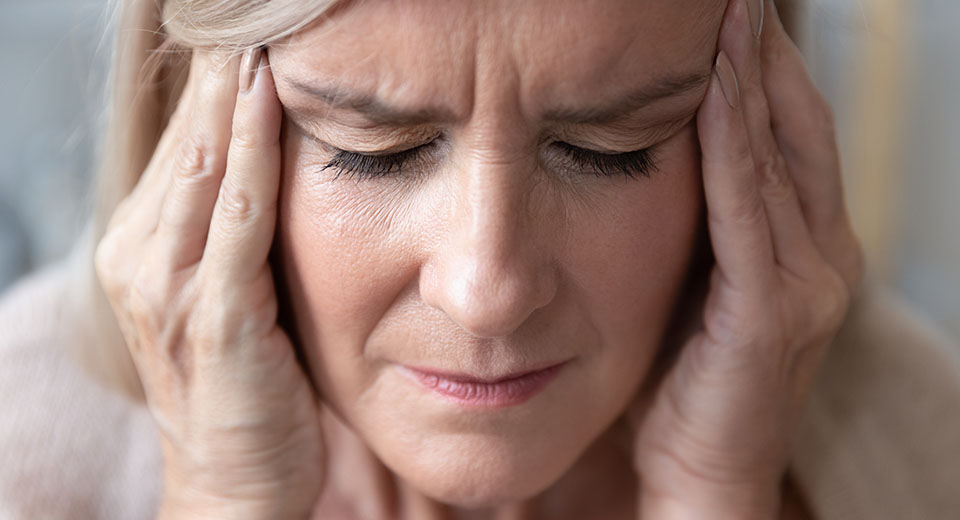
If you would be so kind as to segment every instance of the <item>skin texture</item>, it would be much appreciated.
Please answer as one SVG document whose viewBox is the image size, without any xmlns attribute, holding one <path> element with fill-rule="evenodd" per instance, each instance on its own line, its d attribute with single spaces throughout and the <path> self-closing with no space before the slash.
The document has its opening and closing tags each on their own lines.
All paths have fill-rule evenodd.
<svg viewBox="0 0 960 520">
<path fill-rule="evenodd" d="M 694 116 L 706 90 L 723 6 L 718 2 L 672 2 L 476 2 L 361 3 L 271 51 L 272 66 L 287 119 L 278 236 L 280 257 L 301 344 L 323 398 L 391 470 L 433 499 L 468 507 L 488 507 L 535 495 L 557 480 L 626 407 L 655 356 L 687 270 L 701 217 L 702 201 Z M 547 390 L 521 407 L 468 414 L 426 392 L 401 374 L 398 364 L 477 374 L 498 374 L 570 360 Z M 648 178 L 606 177 L 559 167 L 555 139 L 620 153 L 655 146 L 658 170 Z M 332 159 L 331 147 L 368 152 L 413 148 L 436 136 L 440 151 L 406 169 L 405 178 L 351 179 L 323 167 Z M 552 111 L 600 107 L 665 77 L 702 76 L 685 91 L 612 121 L 594 124 L 549 120 Z M 353 95 L 378 96 L 385 105 L 413 110 L 436 106 L 450 114 L 450 120 L 394 123 L 372 120 L 350 108 L 338 108 L 297 89 L 298 84 L 336 87 Z"/>
<path fill-rule="evenodd" d="M 118 209 L 97 251 L 96 268 L 132 354 L 163 442 L 165 492 L 161 518 L 523 518 L 764 519 L 796 513 L 794 492 L 782 493 L 791 437 L 816 368 L 842 321 L 863 274 L 863 256 L 846 214 L 831 115 L 768 1 L 766 22 L 757 1 L 704 2 L 596 2 L 422 2 L 401 10 L 396 3 L 359 2 L 282 44 L 237 56 L 195 50 L 186 91 L 140 183 Z M 400 363 L 490 377 L 559 361 L 567 362 L 546 389 L 525 403 L 497 409 L 466 408 L 440 399 L 400 375 Z M 647 176 L 597 176 L 592 159 L 574 166 L 560 141 L 610 152 L 654 147 L 658 167 Z M 327 167 L 337 147 L 374 154 L 427 144 L 399 175 L 364 179 Z M 623 90 L 651 97 L 650 83 L 678 73 L 688 79 L 668 83 L 683 94 L 592 124 L 583 121 Z M 713 254 L 701 292 L 682 293 L 700 226 L 705 220 Z M 386 118 L 387 106 L 407 112 L 400 120 Z"/>
</svg>

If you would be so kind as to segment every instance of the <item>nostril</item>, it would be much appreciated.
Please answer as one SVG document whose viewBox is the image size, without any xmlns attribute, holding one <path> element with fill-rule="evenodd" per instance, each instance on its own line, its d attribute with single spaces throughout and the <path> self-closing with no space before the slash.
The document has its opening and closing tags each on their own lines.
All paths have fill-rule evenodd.
<svg viewBox="0 0 960 520">
<path fill-rule="evenodd" d="M 421 295 L 428 304 L 442 311 L 461 328 L 472 335 L 486 338 L 507 336 L 522 326 L 536 310 L 545 306 L 553 299 L 556 285 L 547 271 L 542 269 L 518 270 L 516 266 L 484 267 L 476 263 L 462 260 L 451 265 L 425 266 L 421 279 Z"/>
</svg>

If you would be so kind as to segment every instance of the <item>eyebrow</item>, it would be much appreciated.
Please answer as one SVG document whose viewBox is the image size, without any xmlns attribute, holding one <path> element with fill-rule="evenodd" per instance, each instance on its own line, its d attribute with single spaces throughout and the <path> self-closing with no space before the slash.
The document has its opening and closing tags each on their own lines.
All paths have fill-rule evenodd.
<svg viewBox="0 0 960 520">
<path fill-rule="evenodd" d="M 551 121 L 578 124 L 605 124 L 614 122 L 629 114 L 660 101 L 680 96 L 698 90 L 708 82 L 711 72 L 697 72 L 680 75 L 664 77 L 592 107 L 562 108 L 547 111 L 545 118 Z"/>
<path fill-rule="evenodd" d="M 543 117 L 550 121 L 577 124 L 599 124 L 612 123 L 626 115 L 657 102 L 676 97 L 697 90 L 706 84 L 711 72 L 696 72 L 681 75 L 665 77 L 592 107 L 562 108 L 548 110 Z M 350 110 L 366 116 L 372 122 L 381 124 L 408 125 L 454 121 L 457 117 L 454 112 L 442 106 L 424 107 L 410 110 L 392 106 L 371 94 L 355 93 L 335 86 L 307 84 L 296 79 L 283 78 L 288 85 L 299 92 L 318 99 L 332 108 Z"/>
<path fill-rule="evenodd" d="M 455 120 L 456 116 L 453 112 L 443 107 L 426 107 L 410 110 L 391 106 L 375 96 L 370 94 L 355 93 L 335 86 L 308 84 L 295 79 L 285 79 L 288 85 L 304 94 L 318 99 L 332 108 L 349 110 L 362 114 L 375 123 L 399 125 L 413 125 L 434 122 L 446 122 Z"/>
</svg>

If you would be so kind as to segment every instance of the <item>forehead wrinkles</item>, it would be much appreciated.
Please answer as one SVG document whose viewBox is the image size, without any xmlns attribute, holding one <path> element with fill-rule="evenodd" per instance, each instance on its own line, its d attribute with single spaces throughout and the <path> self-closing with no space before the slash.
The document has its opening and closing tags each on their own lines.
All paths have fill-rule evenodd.
<svg viewBox="0 0 960 520">
<path fill-rule="evenodd" d="M 371 93 L 398 106 L 418 107 L 425 100 L 444 104 L 459 113 L 468 111 L 472 96 L 477 26 L 477 19 L 470 10 L 456 8 L 457 2 L 401 1 L 370 1 L 355 3 L 293 37 L 278 49 L 280 56 L 273 64 L 279 73 L 303 80 L 314 80 L 359 93 Z"/>
<path fill-rule="evenodd" d="M 486 0 L 472 1 L 361 1 L 335 13 L 332 18 L 298 37 L 289 61 L 300 69 L 298 78 L 320 75 L 324 81 L 338 81 L 352 90 L 375 93 L 397 106 L 418 106 L 426 100 L 444 104 L 466 120 L 479 103 L 510 103 L 531 115 L 552 105 L 589 102 L 608 91 L 622 89 L 624 84 L 643 81 L 680 64 L 689 69 L 702 60 L 705 69 L 709 64 L 725 0 Z M 285 64 L 275 62 L 282 73 Z"/>
<path fill-rule="evenodd" d="M 528 19 L 524 24 L 528 30 L 516 32 L 514 55 L 518 61 L 518 69 L 524 71 L 522 92 L 525 106 L 547 109 L 576 102 L 589 103 L 604 96 L 613 97 L 627 85 L 639 85 L 645 81 L 651 81 L 668 72 L 676 73 L 707 69 L 712 61 L 724 0 L 660 0 L 566 2 L 551 13 L 549 5 L 540 15 L 540 23 Z M 526 10 L 524 16 L 536 16 L 535 10 Z"/>
</svg>

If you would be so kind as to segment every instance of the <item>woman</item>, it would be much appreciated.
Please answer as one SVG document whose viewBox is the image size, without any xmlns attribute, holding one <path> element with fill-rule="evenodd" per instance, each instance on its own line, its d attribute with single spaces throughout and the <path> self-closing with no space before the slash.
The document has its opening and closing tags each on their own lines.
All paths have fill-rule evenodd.
<svg viewBox="0 0 960 520">
<path fill-rule="evenodd" d="M 147 516 L 157 506 L 161 518 L 839 518 L 835 503 L 803 497 L 796 488 L 817 491 L 827 464 L 812 467 L 797 454 L 815 453 L 797 434 L 813 432 L 801 419 L 818 368 L 854 301 L 861 300 L 862 255 L 847 218 L 828 110 L 809 79 L 771 4 L 757 0 L 557 2 L 273 2 L 225 7 L 168 0 L 163 6 L 164 43 L 150 2 L 129 2 L 124 12 L 117 92 L 97 230 L 96 271 L 114 315 L 89 328 L 89 298 L 58 302 L 53 316 L 87 350 L 127 345 L 129 359 L 110 352 L 94 364 L 144 398 L 150 417 L 79 383 L 108 422 L 74 431 L 113 434 L 72 466 L 89 476 L 143 470 L 146 482 L 92 485 L 100 497 L 63 501 L 73 516 Z M 57 294 L 48 278 L 8 295 L 2 311 L 12 336 L 37 338 L 16 322 L 32 293 Z M 46 514 L 29 496 L 42 494 L 33 483 L 4 488 L 12 514 Z M 942 513 L 943 481 L 908 505 Z M 944 369 L 939 390 L 951 390 L 947 358 L 931 348 L 922 359 Z M 125 81 L 122 70 L 146 70 L 153 91 Z M 169 52 L 177 46 L 192 49 L 188 76 Z M 96 474 L 95 454 L 125 452 Z M 6 471 L 41 482 L 44 472 Z"/>
</svg>

